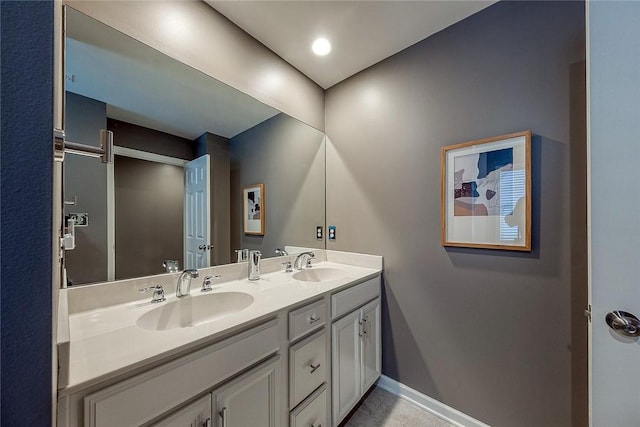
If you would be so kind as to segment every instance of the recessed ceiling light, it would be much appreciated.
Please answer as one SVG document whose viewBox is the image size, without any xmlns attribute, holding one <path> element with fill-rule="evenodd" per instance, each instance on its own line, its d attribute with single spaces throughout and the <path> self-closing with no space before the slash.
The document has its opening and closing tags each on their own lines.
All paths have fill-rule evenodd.
<svg viewBox="0 0 640 427">
<path fill-rule="evenodd" d="M 313 52 L 317 55 L 322 56 L 327 55 L 331 50 L 331 45 L 329 41 L 325 38 L 318 38 L 313 42 L 312 47 Z"/>
</svg>

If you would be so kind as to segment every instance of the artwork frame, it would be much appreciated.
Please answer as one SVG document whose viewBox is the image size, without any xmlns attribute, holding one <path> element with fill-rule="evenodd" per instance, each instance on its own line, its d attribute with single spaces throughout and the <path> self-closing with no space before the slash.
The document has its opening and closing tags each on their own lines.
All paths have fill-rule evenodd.
<svg viewBox="0 0 640 427">
<path fill-rule="evenodd" d="M 531 251 L 531 130 L 519 132 L 442 147 L 441 152 L 441 242 L 443 246 L 521 251 Z"/>
<path fill-rule="evenodd" d="M 243 214 L 243 232 L 247 235 L 265 235 L 265 187 L 263 183 L 243 186 L 242 194 Z"/>
</svg>

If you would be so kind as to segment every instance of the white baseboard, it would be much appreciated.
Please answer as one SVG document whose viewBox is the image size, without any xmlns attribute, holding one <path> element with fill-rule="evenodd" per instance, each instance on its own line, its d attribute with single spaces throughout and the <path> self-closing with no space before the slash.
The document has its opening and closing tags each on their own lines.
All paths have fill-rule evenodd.
<svg viewBox="0 0 640 427">
<path fill-rule="evenodd" d="M 386 376 L 382 375 L 378 380 L 377 385 L 385 390 L 406 400 L 458 427 L 490 427 L 490 426 L 463 413 L 440 402 L 415 390 Z"/>
</svg>

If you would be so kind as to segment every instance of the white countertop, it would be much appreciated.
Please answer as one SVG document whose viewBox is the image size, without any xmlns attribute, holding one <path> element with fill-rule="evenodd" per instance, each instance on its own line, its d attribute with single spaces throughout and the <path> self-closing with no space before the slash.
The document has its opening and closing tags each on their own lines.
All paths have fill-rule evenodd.
<svg viewBox="0 0 640 427">
<path fill-rule="evenodd" d="M 333 262 L 315 263 L 313 268 L 332 268 L 341 270 L 345 275 L 341 279 L 323 282 L 306 282 L 293 279 L 292 274 L 281 271 L 262 275 L 259 281 L 249 281 L 245 279 L 229 281 L 215 286 L 213 291 L 206 294 L 228 291 L 246 292 L 254 297 L 253 303 L 246 309 L 200 325 L 166 330 L 145 330 L 136 324 L 139 317 L 149 311 L 177 299 L 174 294 L 167 294 L 167 302 L 150 304 L 150 298 L 69 315 L 69 384 L 58 394 L 65 395 L 185 351 L 190 348 L 214 341 L 257 322 L 274 316 L 280 311 L 345 287 L 357 281 L 374 277 L 381 272 L 381 268 L 369 268 Z M 190 298 L 196 298 L 199 293 L 198 284 L 193 284 Z"/>
</svg>

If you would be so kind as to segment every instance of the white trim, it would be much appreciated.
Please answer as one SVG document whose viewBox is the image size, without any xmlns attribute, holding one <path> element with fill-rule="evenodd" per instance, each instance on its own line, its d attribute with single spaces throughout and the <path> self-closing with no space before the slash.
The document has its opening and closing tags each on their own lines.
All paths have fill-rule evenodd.
<svg viewBox="0 0 640 427">
<path fill-rule="evenodd" d="M 391 393 L 402 398 L 458 427 L 490 427 L 490 426 L 436 400 L 417 391 L 386 376 L 382 375 L 378 380 L 377 385 Z"/>
<path fill-rule="evenodd" d="M 107 164 L 107 180 L 106 184 L 107 194 L 107 281 L 115 281 L 115 175 L 114 166 L 113 162 L 111 162 Z"/>
<path fill-rule="evenodd" d="M 587 151 L 586 155 L 587 159 L 586 183 L 587 201 L 587 269 L 588 305 L 593 313 L 592 298 L 592 243 L 591 222 L 592 218 L 591 175 L 591 102 L 590 83 L 591 79 L 590 66 L 591 62 L 590 53 L 591 44 L 590 39 L 590 8 L 591 4 L 588 0 L 585 4 L 585 25 L 586 57 L 586 116 L 587 138 L 586 145 Z M 593 426 L 593 381 L 592 377 L 593 365 L 593 328 L 591 319 L 587 322 L 588 330 L 588 413 L 589 427 Z"/>
<path fill-rule="evenodd" d="M 120 146 L 113 146 L 114 154 L 143 160 L 166 164 L 183 167 L 188 161 L 188 160 L 181 159 L 143 151 Z"/>
</svg>

